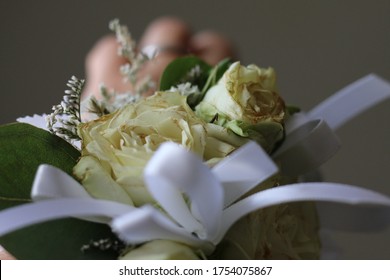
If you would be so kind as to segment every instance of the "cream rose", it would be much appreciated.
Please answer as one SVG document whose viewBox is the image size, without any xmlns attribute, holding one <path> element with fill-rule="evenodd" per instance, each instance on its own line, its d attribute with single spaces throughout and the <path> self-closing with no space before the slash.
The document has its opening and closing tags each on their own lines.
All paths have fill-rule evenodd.
<svg viewBox="0 0 390 280">
<path fill-rule="evenodd" d="M 196 107 L 196 114 L 206 121 L 215 123 L 231 130 L 240 136 L 250 138 L 258 142 L 262 147 L 268 151 L 272 151 L 277 143 L 284 138 L 283 126 L 283 122 L 285 114 L 285 106 L 283 101 L 277 92 L 275 82 L 275 73 L 272 68 L 264 69 L 251 65 L 244 67 L 239 62 L 235 62 L 228 69 L 218 83 L 207 91 L 204 98 Z"/>
<path fill-rule="evenodd" d="M 137 248 L 132 250 L 120 257 L 121 260 L 196 260 L 200 258 L 195 254 L 194 249 L 184 244 L 173 241 L 167 240 L 153 240 L 155 241 L 148 242 Z"/>
<path fill-rule="evenodd" d="M 145 188 L 142 175 L 144 167 L 155 151 L 163 142 L 170 141 L 178 143 L 207 161 L 213 162 L 217 158 L 222 158 L 244 142 L 226 130 L 217 129 L 198 118 L 186 102 L 186 98 L 175 92 L 158 92 L 154 96 L 126 106 L 114 113 L 84 124 L 79 127 L 79 134 L 82 139 L 82 156 L 74 170 L 76 176 L 91 195 L 97 198 L 108 199 L 138 206 L 147 203 L 153 203 L 154 201 Z"/>
<path fill-rule="evenodd" d="M 217 248 L 215 258 L 220 259 L 320 259 L 321 242 L 318 234 L 319 224 L 316 208 L 314 204 L 309 202 L 301 202 L 299 203 L 285 204 L 264 209 L 254 212 L 241 219 L 233 225 Z"/>
</svg>

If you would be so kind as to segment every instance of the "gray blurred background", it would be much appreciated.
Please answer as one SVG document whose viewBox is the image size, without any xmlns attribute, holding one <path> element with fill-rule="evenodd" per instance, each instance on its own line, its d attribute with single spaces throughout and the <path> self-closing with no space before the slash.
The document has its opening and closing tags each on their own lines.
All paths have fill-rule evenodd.
<svg viewBox="0 0 390 280">
<path fill-rule="evenodd" d="M 97 39 L 108 32 L 108 21 L 117 17 L 127 25 L 135 38 L 140 38 L 144 27 L 154 18 L 164 15 L 175 15 L 189 22 L 194 31 L 205 29 L 214 29 L 228 36 L 234 42 L 243 64 L 254 63 L 264 67 L 271 66 L 277 70 L 279 90 L 287 102 L 296 104 L 306 111 L 344 86 L 369 73 L 374 72 L 390 81 L 390 0 L 322 1 L 307 0 L 303 1 L 220 0 L 174 1 L 74 1 L 36 1 L 0 0 L 0 124 L 14 121 L 16 117 L 38 113 L 50 112 L 52 106 L 61 100 L 67 79 L 72 75 L 84 78 L 84 58 Z M 343 143 L 343 149 L 322 168 L 327 181 L 346 183 L 372 188 L 390 195 L 389 171 L 390 163 L 390 102 L 386 101 L 367 112 L 340 129 L 338 133 Z M 347 259 L 390 259 L 390 230 L 377 234 L 355 234 L 338 233 L 334 236 L 342 245 Z"/>
</svg>

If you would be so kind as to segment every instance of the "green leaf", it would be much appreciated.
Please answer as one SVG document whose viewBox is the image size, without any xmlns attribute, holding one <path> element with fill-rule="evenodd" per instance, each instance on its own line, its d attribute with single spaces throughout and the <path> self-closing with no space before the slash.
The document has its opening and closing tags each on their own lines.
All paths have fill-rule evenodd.
<svg viewBox="0 0 390 280">
<path fill-rule="evenodd" d="M 287 113 L 291 116 L 292 115 L 296 113 L 298 113 L 302 110 L 300 108 L 294 105 L 287 105 L 286 108 Z"/>
<path fill-rule="evenodd" d="M 201 90 L 200 94 L 195 95 L 195 94 L 188 96 L 187 102 L 192 109 L 195 110 L 195 107 L 201 102 L 205 95 L 208 90 L 217 83 L 229 67 L 231 65 L 231 61 L 230 58 L 226 58 L 221 61 L 216 65 L 212 68 L 210 69 L 209 74 L 206 81 L 203 86 L 202 90 Z"/>
<path fill-rule="evenodd" d="M 222 60 L 216 65 L 217 69 L 217 81 L 219 80 L 228 69 L 232 63 L 232 62 L 231 58 L 226 58 Z"/>
<path fill-rule="evenodd" d="M 79 220 L 70 218 L 68 219 L 62 219 L 30 226 L 6 235 L 0 238 L 0 243 L 4 248 L 18 259 L 31 260 L 35 259 L 60 260 L 105 259 L 117 259 L 119 254 L 116 250 L 111 249 L 103 251 L 96 248 L 83 251 L 81 249 L 83 245 L 87 245 L 92 241 L 98 241 L 104 239 L 108 239 L 119 242 L 111 230 L 107 225 Z"/>
<path fill-rule="evenodd" d="M 226 58 L 222 60 L 212 69 L 207 81 L 204 87 L 203 86 L 202 93 L 204 94 L 206 93 L 208 89 L 215 85 L 220 79 L 232 63 L 231 59 L 230 58 Z"/>
<path fill-rule="evenodd" d="M 70 174 L 80 155 L 80 152 L 64 140 L 46 131 L 27 124 L 15 123 L 0 126 L 0 210 L 26 203 L 31 202 L 30 195 L 32 183 L 38 166 L 44 163 L 55 166 Z M 104 238 L 116 239 L 108 226 L 69 218 L 40 224 L 25 228 L 0 237 L 0 244 L 18 259 L 89 259 L 100 258 L 109 259 L 117 257 L 113 252 L 103 252 L 96 249 L 86 253 L 81 253 L 80 248 L 91 240 L 98 240 Z"/>
<path fill-rule="evenodd" d="M 62 139 L 46 131 L 27 124 L 19 123 L 5 125 L 0 127 L 0 209 L 4 208 L 5 201 L 12 201 L 20 203 L 24 203 L 30 201 L 30 192 L 32 183 L 37 169 L 40 164 L 46 163 L 60 168 L 71 175 L 73 167 L 80 155 L 79 151 Z"/>
<path fill-rule="evenodd" d="M 176 86 L 181 83 L 187 82 L 191 82 L 191 84 L 196 85 L 201 89 L 204 85 L 208 77 L 211 66 L 199 58 L 194 56 L 187 56 L 178 58 L 173 61 L 167 66 L 162 75 L 160 82 L 160 87 L 159 87 L 161 91 L 169 90 L 171 87 Z M 199 66 L 201 71 L 200 76 L 193 80 L 189 75 L 190 71 L 197 66 Z"/>
</svg>

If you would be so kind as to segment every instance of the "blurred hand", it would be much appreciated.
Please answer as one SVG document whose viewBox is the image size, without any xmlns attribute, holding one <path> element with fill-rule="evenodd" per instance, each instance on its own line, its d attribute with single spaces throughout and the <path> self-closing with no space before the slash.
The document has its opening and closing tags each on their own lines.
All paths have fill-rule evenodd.
<svg viewBox="0 0 390 280">
<path fill-rule="evenodd" d="M 163 17 L 155 20 L 147 27 L 139 43 L 140 51 L 147 46 L 153 45 L 163 47 L 169 47 L 166 51 L 162 51 L 154 58 L 148 62 L 140 72 L 140 78 L 145 75 L 150 75 L 154 82 L 157 84 L 162 73 L 166 66 L 173 60 L 178 57 L 189 53 L 198 56 L 209 64 L 214 65 L 224 58 L 235 56 L 231 43 L 221 35 L 212 31 L 204 31 L 194 34 L 192 34 L 188 26 L 183 22 L 175 18 L 167 17 Z M 104 83 L 108 89 L 114 89 L 119 92 L 123 92 L 131 90 L 131 84 L 123 82 L 123 78 L 119 71 L 120 66 L 126 63 L 125 59 L 117 54 L 118 44 L 114 35 L 107 36 L 98 41 L 87 56 L 86 63 L 86 85 L 84 89 L 84 94 L 95 94 L 99 92 L 99 84 Z"/>
<path fill-rule="evenodd" d="M 8 253 L 0 246 L 0 260 L 10 260 L 14 259 L 13 256 Z"/>
</svg>

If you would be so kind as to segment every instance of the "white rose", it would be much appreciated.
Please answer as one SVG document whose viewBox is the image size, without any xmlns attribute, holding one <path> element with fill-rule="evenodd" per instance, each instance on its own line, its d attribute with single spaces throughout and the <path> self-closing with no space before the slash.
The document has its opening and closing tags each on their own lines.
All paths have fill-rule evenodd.
<svg viewBox="0 0 390 280">
<path fill-rule="evenodd" d="M 285 114 L 285 106 L 283 101 L 277 92 L 275 82 L 275 71 L 271 68 L 263 69 L 253 65 L 246 67 L 242 66 L 239 62 L 235 62 L 228 69 L 218 83 L 207 91 L 204 98 L 196 107 L 196 114 L 208 122 L 213 122 L 229 129 L 241 136 L 250 138 L 256 141 L 266 150 L 270 152 L 274 149 L 276 144 L 283 139 L 284 135 L 283 121 Z"/>
<path fill-rule="evenodd" d="M 138 206 L 147 203 L 155 203 L 143 183 L 143 171 L 146 164 L 160 144 L 167 141 L 171 141 L 179 144 L 198 155 L 206 161 L 214 162 L 214 158 L 222 158 L 235 149 L 242 141 L 226 130 L 217 130 L 196 116 L 186 102 L 186 98 L 175 92 L 159 92 L 154 95 L 137 103 L 127 105 L 113 114 L 104 116 L 99 119 L 83 124 L 79 128 L 79 134 L 82 139 L 82 156 L 73 171 L 91 195 L 97 198 L 113 200 Z"/>
<path fill-rule="evenodd" d="M 222 242 L 218 245 L 216 258 L 221 259 L 320 259 L 321 244 L 318 232 L 319 228 L 319 223 L 315 204 L 308 202 L 299 203 L 285 204 L 268 208 L 254 212 L 239 220 L 227 233 Z"/>
<path fill-rule="evenodd" d="M 173 241 L 167 240 L 153 240 L 155 241 L 148 242 L 137 248 L 130 251 L 120 258 L 122 260 L 195 260 L 199 258 L 192 249 L 188 246 L 184 244 Z"/>
</svg>

